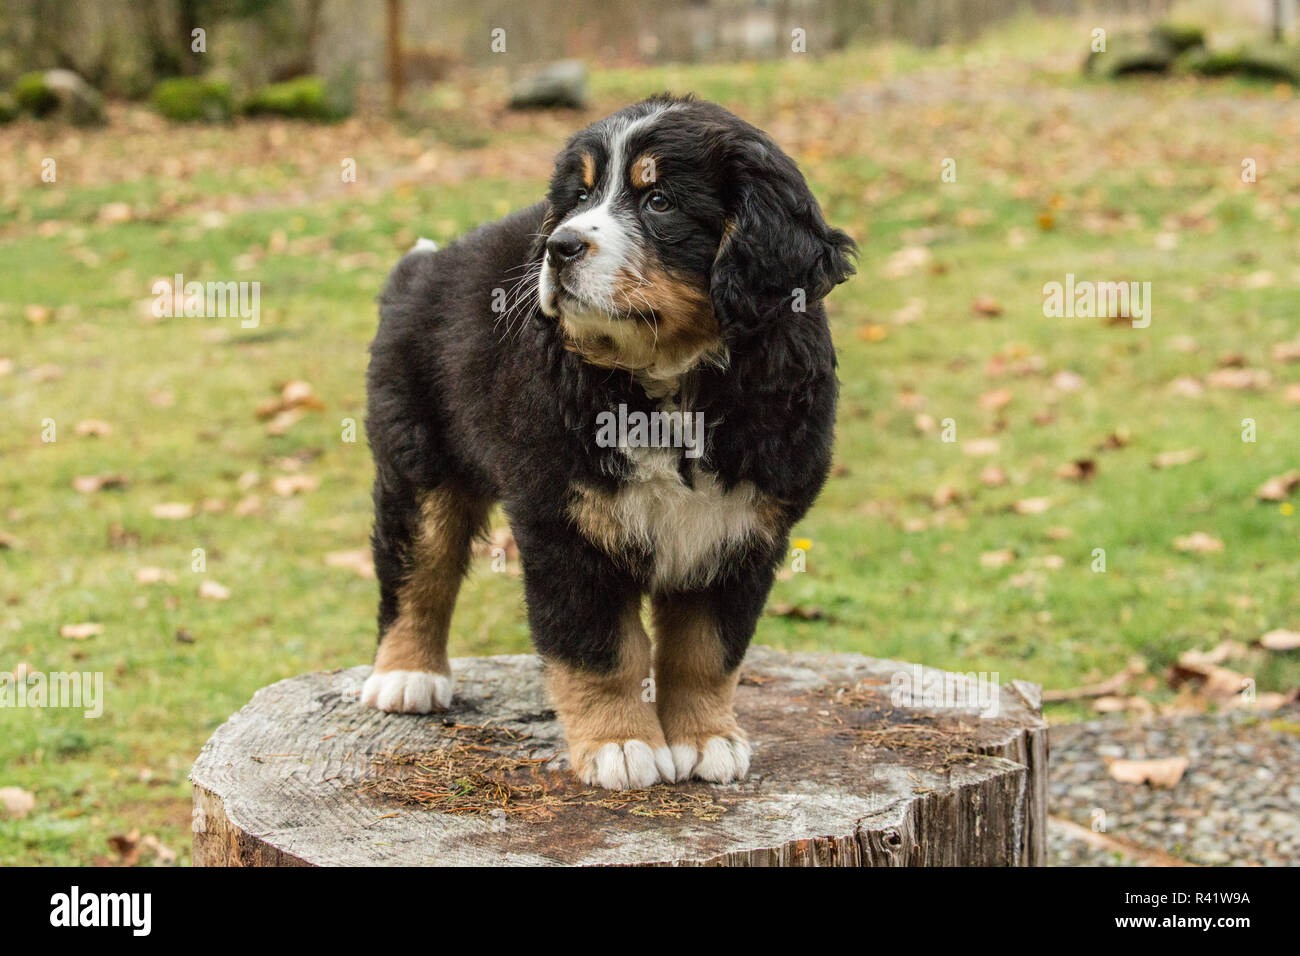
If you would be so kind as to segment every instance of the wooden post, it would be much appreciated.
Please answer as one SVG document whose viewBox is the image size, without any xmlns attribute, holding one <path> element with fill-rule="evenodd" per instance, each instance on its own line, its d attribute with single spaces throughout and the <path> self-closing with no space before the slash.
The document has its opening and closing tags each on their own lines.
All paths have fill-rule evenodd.
<svg viewBox="0 0 1300 956">
<path fill-rule="evenodd" d="M 958 675 L 850 654 L 789 653 L 755 646 L 744 663 L 736 708 L 755 748 L 749 779 L 724 786 L 693 782 L 619 793 L 583 787 L 567 772 L 560 728 L 542 693 L 539 660 L 526 655 L 454 660 L 457 698 L 447 715 L 387 715 L 361 705 L 357 697 L 369 667 L 303 675 L 263 688 L 208 741 L 193 768 L 195 865 L 582 865 L 639 864 L 755 866 L 1042 865 L 1045 861 L 1048 746 L 1037 686 L 1015 681 L 994 688 L 992 708 L 950 707 L 951 687 L 973 686 Z M 894 706 L 901 680 L 921 695 L 912 707 Z"/>
<path fill-rule="evenodd" d="M 396 114 L 400 111 L 404 83 L 402 55 L 402 0 L 387 0 L 386 8 L 387 61 L 389 85 L 389 105 L 391 113 Z"/>
</svg>

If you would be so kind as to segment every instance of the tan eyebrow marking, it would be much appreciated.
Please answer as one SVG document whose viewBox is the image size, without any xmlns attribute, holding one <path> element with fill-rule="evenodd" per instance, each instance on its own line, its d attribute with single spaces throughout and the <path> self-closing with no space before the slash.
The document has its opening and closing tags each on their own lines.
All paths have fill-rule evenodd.
<svg viewBox="0 0 1300 956">
<path fill-rule="evenodd" d="M 643 188 L 653 184 L 658 180 L 657 166 L 658 158 L 650 153 L 644 153 L 631 164 L 629 175 L 634 187 Z"/>
<path fill-rule="evenodd" d="M 581 174 L 584 185 L 588 188 L 594 187 L 596 169 L 594 157 L 589 153 L 583 153 L 581 156 L 582 167 Z"/>
</svg>

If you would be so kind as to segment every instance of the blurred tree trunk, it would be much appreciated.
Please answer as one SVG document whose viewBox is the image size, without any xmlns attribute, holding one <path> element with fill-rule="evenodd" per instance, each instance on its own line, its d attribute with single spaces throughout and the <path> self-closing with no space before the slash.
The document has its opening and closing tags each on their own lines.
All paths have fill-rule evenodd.
<svg viewBox="0 0 1300 956">
<path fill-rule="evenodd" d="M 203 0 L 176 0 L 179 50 L 179 71 L 182 75 L 193 76 L 203 72 L 202 54 L 192 52 L 193 30 L 198 28 L 209 29 L 213 24 L 203 22 L 206 5 Z"/>
<path fill-rule="evenodd" d="M 33 17 L 33 45 L 36 51 L 35 64 L 44 67 L 52 66 L 70 70 L 85 78 L 93 87 L 102 88 L 109 77 L 116 52 L 116 38 L 109 32 L 90 38 L 99 42 L 85 43 L 86 38 L 73 32 L 82 29 L 75 10 L 64 0 L 35 0 L 30 9 Z M 74 37 L 84 42 L 69 44 Z"/>
<path fill-rule="evenodd" d="M 153 79 L 178 75 L 181 68 L 180 55 L 171 39 L 169 25 L 171 21 L 170 10 L 164 10 L 162 0 L 138 0 L 131 7 L 135 26 L 143 40 L 147 53 L 147 71 Z M 184 48 L 189 49 L 189 41 Z"/>
<path fill-rule="evenodd" d="M 401 0 L 386 0 L 386 28 L 390 110 L 394 113 L 399 112 L 403 87 L 402 55 L 401 42 L 402 7 Z"/>
<path fill-rule="evenodd" d="M 304 21 L 304 52 L 306 73 L 315 73 L 317 62 L 317 50 L 321 33 L 323 0 L 307 0 L 306 11 Z"/>
</svg>

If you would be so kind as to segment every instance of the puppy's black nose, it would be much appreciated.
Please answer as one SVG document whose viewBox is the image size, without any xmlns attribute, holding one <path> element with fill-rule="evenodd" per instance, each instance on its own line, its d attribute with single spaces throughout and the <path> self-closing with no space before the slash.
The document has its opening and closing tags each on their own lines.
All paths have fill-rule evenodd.
<svg viewBox="0 0 1300 956">
<path fill-rule="evenodd" d="M 557 266 L 565 266 L 580 259 L 588 251 L 589 243 L 573 230 L 563 229 L 553 234 L 547 241 L 546 246 L 548 253 Z"/>
</svg>

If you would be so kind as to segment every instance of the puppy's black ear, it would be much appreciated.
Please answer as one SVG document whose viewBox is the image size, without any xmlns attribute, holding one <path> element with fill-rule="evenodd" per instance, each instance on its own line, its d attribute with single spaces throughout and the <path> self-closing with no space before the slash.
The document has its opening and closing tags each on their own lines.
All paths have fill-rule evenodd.
<svg viewBox="0 0 1300 956">
<path fill-rule="evenodd" d="M 810 306 L 854 273 L 855 243 L 846 233 L 829 226 L 797 165 L 762 132 L 752 127 L 726 138 L 724 196 L 728 216 L 711 275 L 711 295 L 725 334 L 740 335 L 756 330 L 784 309 L 788 311 L 800 298 Z"/>
</svg>

